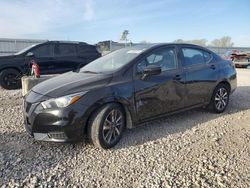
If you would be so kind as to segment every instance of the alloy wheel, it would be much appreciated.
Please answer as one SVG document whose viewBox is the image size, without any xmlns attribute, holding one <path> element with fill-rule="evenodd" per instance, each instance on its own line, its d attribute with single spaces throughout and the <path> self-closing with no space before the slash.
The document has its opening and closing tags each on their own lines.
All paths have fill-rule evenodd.
<svg viewBox="0 0 250 188">
<path fill-rule="evenodd" d="M 228 101 L 228 91 L 224 88 L 220 88 L 217 92 L 215 96 L 215 107 L 218 109 L 216 110 L 223 111 L 227 105 Z"/>
<path fill-rule="evenodd" d="M 4 83 L 8 86 L 16 85 L 17 83 L 17 75 L 13 74 L 7 74 L 3 79 Z"/>
<path fill-rule="evenodd" d="M 107 116 L 104 122 L 103 129 L 103 139 L 104 139 L 106 143 L 110 144 L 114 142 L 118 139 L 121 134 L 124 125 L 123 116 L 123 115 L 121 111 L 117 109 L 113 109 Z"/>
</svg>

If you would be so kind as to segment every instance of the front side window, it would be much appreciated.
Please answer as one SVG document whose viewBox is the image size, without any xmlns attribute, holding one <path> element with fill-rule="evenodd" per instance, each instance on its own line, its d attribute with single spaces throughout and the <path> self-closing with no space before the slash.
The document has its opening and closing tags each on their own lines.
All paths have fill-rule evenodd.
<svg viewBox="0 0 250 188">
<path fill-rule="evenodd" d="M 171 48 L 167 47 L 169 48 L 164 48 L 158 49 L 154 51 L 150 54 L 137 65 L 137 72 L 142 73 L 144 68 L 149 65 L 153 65 L 160 66 L 163 72 L 164 71 L 169 70 L 176 69 L 177 65 L 176 55 L 175 52 L 174 48 Z"/>
<path fill-rule="evenodd" d="M 75 45 L 69 44 L 56 44 L 55 47 L 55 51 L 54 49 L 55 56 L 72 56 L 76 55 L 76 49 Z"/>
<path fill-rule="evenodd" d="M 33 50 L 34 56 L 39 58 L 40 57 L 50 57 L 52 56 L 52 52 L 51 50 L 52 46 L 49 44 L 45 44 L 47 45 L 43 45 L 38 47 Z"/>
<path fill-rule="evenodd" d="M 34 44 L 32 45 L 27 47 L 14 54 L 15 55 L 19 55 L 26 52 L 28 53 L 29 51 L 30 50 L 38 44 Z"/>
<path fill-rule="evenodd" d="M 182 48 L 182 52 L 184 57 L 184 66 L 187 67 L 195 65 L 204 64 L 205 64 L 210 61 L 212 57 L 211 54 L 203 50 L 191 48 Z"/>
</svg>

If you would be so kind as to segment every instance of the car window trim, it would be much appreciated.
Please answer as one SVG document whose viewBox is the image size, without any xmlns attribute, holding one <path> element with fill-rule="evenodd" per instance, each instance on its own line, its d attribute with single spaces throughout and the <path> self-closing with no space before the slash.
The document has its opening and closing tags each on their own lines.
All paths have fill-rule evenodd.
<svg viewBox="0 0 250 188">
<path fill-rule="evenodd" d="M 148 55 L 152 54 L 154 51 L 159 50 L 165 48 L 170 48 L 174 49 L 175 56 L 176 62 L 176 68 L 172 69 L 169 69 L 162 71 L 160 75 L 163 73 L 171 71 L 178 70 L 180 68 L 179 64 L 178 53 L 177 55 L 178 51 L 178 50 L 177 46 L 173 45 L 168 45 L 166 46 L 161 46 L 157 48 L 156 48 L 149 52 L 143 55 L 143 57 L 142 57 L 136 62 L 134 66 L 135 66 L 135 74 L 133 75 L 137 76 L 142 74 L 138 72 L 137 71 L 137 66 L 141 61 L 147 59 L 145 58 L 149 56 Z"/>
<path fill-rule="evenodd" d="M 183 60 L 181 61 L 185 61 L 184 53 L 183 53 L 182 49 L 185 48 L 196 49 L 194 50 L 204 51 L 210 54 L 210 59 L 204 63 L 193 64 L 189 66 L 184 66 L 182 62 L 182 67 L 185 69 L 194 67 L 203 65 L 207 65 L 207 64 L 211 63 L 211 62 L 213 58 L 213 57 L 212 53 L 204 49 L 203 49 L 196 47 L 185 46 L 181 46 L 180 49 L 180 53 L 182 54 L 182 58 Z"/>
</svg>

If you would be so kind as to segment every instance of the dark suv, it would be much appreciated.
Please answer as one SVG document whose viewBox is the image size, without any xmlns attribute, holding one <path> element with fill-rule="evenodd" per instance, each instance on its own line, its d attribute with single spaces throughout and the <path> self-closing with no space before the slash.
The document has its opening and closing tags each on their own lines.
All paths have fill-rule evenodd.
<svg viewBox="0 0 250 188">
<path fill-rule="evenodd" d="M 8 89 L 15 89 L 20 88 L 21 84 L 20 79 L 22 75 L 29 73 L 31 65 L 30 64 L 31 59 L 35 59 L 39 65 L 41 74 L 57 74 L 67 72 L 82 67 L 92 61 L 100 57 L 101 55 L 97 50 L 96 46 L 81 42 L 71 42 L 53 41 L 49 41 L 44 43 L 33 45 L 13 55 L 0 57 L 0 84 L 3 88 Z"/>
<path fill-rule="evenodd" d="M 97 147 L 108 148 L 113 147 L 120 139 L 125 128 L 132 128 L 139 124 L 170 114 L 198 107 L 207 107 L 212 111 L 216 113 L 222 113 L 226 108 L 228 104 L 230 95 L 236 88 L 237 84 L 235 67 L 232 62 L 223 59 L 208 49 L 194 45 L 182 44 L 159 44 L 153 45 L 149 45 L 127 48 L 115 51 L 96 60 L 83 67 L 79 72 L 70 72 L 48 80 L 37 85 L 26 95 L 24 103 L 24 116 L 26 130 L 37 140 L 64 142 L 82 140 L 86 134 Z"/>
</svg>

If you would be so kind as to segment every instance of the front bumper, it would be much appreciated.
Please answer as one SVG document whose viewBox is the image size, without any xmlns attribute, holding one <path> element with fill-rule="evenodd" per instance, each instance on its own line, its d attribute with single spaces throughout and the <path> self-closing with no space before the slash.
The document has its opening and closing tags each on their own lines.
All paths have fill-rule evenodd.
<svg viewBox="0 0 250 188">
<path fill-rule="evenodd" d="M 39 108 L 39 103 L 30 103 L 24 100 L 23 107 L 24 121 L 24 125 L 27 132 L 36 140 L 46 141 L 61 142 L 70 142 L 79 141 L 83 140 L 85 127 L 87 120 L 84 115 L 84 111 L 88 108 L 80 104 L 74 104 L 71 106 L 63 109 L 45 110 Z"/>
</svg>

